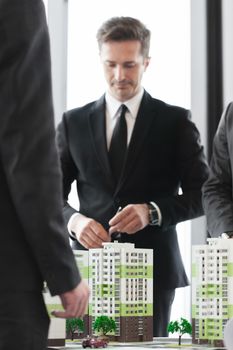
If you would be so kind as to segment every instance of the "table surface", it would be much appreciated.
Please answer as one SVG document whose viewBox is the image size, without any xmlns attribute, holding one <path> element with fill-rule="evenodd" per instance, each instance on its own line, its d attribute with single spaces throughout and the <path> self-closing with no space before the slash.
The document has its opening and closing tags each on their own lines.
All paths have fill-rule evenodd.
<svg viewBox="0 0 233 350">
<path fill-rule="evenodd" d="M 200 349 L 209 350 L 223 350 L 226 348 L 216 348 L 209 345 L 201 345 L 191 344 L 191 339 L 182 339 L 182 344 L 180 347 L 178 344 L 178 340 L 175 338 L 155 338 L 153 342 L 128 343 L 120 343 L 110 342 L 107 349 L 114 350 L 140 350 L 138 349 L 145 350 L 151 349 L 164 350 L 180 349 L 185 350 L 202 350 Z M 76 341 L 72 342 L 68 341 L 65 347 L 51 347 L 47 349 L 70 350 L 83 349 L 81 343 Z M 89 348 L 86 349 L 89 350 Z"/>
</svg>

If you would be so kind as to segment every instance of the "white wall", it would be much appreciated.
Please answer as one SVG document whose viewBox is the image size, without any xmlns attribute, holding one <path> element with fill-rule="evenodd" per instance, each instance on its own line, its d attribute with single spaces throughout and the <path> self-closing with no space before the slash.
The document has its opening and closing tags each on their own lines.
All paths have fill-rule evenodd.
<svg viewBox="0 0 233 350">
<path fill-rule="evenodd" d="M 224 104 L 224 108 L 231 101 L 233 101 L 233 0 L 222 0 L 222 14 L 223 22 L 222 20 L 223 26 L 223 74 Z"/>
<path fill-rule="evenodd" d="M 48 6 L 48 22 L 51 41 L 52 74 L 53 94 L 54 103 L 55 119 L 56 124 L 60 121 L 63 113 L 66 109 L 67 89 L 67 15 L 68 1 L 64 0 L 47 0 Z"/>
</svg>

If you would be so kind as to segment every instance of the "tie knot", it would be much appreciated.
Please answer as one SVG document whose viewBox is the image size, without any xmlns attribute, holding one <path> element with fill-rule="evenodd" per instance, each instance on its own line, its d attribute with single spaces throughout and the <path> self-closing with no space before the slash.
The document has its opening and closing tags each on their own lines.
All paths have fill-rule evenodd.
<svg viewBox="0 0 233 350">
<path fill-rule="evenodd" d="M 126 105 L 124 104 L 122 104 L 121 107 L 121 115 L 125 115 L 125 114 L 128 109 Z"/>
</svg>

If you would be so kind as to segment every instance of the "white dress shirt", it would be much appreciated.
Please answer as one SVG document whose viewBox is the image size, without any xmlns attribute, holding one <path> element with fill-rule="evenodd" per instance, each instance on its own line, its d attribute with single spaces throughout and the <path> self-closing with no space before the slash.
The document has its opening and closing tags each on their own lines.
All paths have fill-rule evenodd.
<svg viewBox="0 0 233 350">
<path fill-rule="evenodd" d="M 105 95 L 106 107 L 105 113 L 106 119 L 106 135 L 107 147 L 109 151 L 112 134 L 117 120 L 121 113 L 121 105 L 124 104 L 128 109 L 125 115 L 127 126 L 127 145 L 129 145 L 131 138 L 136 119 L 142 98 L 143 96 L 144 90 L 142 87 L 139 92 L 133 97 L 127 101 L 121 102 L 117 100 L 107 91 Z M 72 233 L 72 228 L 75 224 L 76 219 L 80 214 L 75 212 L 71 217 L 67 225 L 70 235 L 74 237 Z M 159 221 L 159 225 L 161 225 L 162 219 L 161 212 L 158 206 L 153 202 L 150 203 L 154 206 L 158 213 Z"/>
<path fill-rule="evenodd" d="M 126 101 L 122 102 L 117 100 L 107 92 L 105 96 L 106 106 L 106 134 L 107 146 L 109 150 L 112 135 L 116 122 L 117 118 L 121 115 L 121 105 L 123 104 L 128 108 L 125 115 L 127 126 L 127 145 L 129 145 L 131 138 L 134 126 L 140 105 L 144 91 L 142 87 L 136 96 Z"/>
</svg>

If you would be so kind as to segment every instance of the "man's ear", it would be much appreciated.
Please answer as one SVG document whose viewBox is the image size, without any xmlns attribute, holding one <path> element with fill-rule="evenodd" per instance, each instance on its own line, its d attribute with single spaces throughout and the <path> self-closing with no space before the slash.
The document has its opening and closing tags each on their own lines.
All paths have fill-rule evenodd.
<svg viewBox="0 0 233 350">
<path fill-rule="evenodd" d="M 144 60 L 144 70 L 145 72 L 150 63 L 151 57 L 146 57 Z"/>
</svg>

